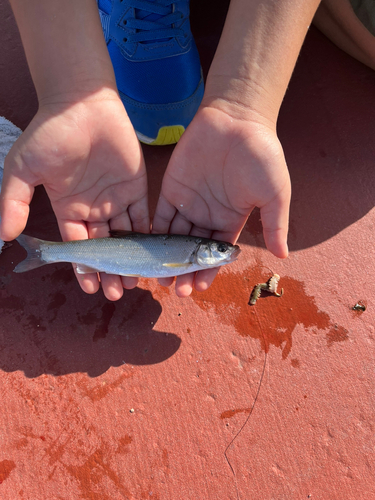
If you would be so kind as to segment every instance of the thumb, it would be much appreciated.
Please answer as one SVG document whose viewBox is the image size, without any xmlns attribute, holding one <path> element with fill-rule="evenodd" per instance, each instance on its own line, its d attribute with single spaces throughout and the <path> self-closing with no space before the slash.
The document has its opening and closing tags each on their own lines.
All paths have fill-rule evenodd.
<svg viewBox="0 0 375 500">
<path fill-rule="evenodd" d="M 10 241 L 19 236 L 24 229 L 26 225 L 29 213 L 29 207 L 34 191 L 34 187 L 20 178 L 5 170 L 3 184 L 1 188 L 0 205 L 1 222 L 0 225 L 0 238 L 6 241 Z"/>
<path fill-rule="evenodd" d="M 260 211 L 263 229 L 263 233 L 266 245 L 269 251 L 279 258 L 286 258 L 288 254 L 287 238 L 288 232 L 289 210 L 290 200 L 290 188 L 285 190 L 276 198 L 261 208 Z"/>
</svg>

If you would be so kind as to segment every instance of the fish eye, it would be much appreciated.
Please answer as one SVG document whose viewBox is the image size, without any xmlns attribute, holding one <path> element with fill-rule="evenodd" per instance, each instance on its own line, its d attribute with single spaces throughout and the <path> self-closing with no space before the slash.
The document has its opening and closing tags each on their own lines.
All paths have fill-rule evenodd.
<svg viewBox="0 0 375 500">
<path fill-rule="evenodd" d="M 224 243 L 219 243 L 217 247 L 218 252 L 224 253 L 225 252 L 228 250 L 228 245 Z"/>
</svg>

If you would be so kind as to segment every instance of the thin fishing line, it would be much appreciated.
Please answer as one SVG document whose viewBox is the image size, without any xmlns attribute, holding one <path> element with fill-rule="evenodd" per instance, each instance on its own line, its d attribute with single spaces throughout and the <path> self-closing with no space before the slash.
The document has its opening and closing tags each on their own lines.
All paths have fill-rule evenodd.
<svg viewBox="0 0 375 500">
<path fill-rule="evenodd" d="M 255 312 L 256 318 L 261 332 L 263 337 L 265 349 L 265 353 L 263 366 L 261 375 L 259 381 L 257 392 L 254 399 L 249 413 L 245 421 L 225 449 L 224 454 L 226 460 L 231 470 L 235 480 L 235 484 L 237 497 L 237 500 L 241 500 L 240 499 L 236 475 L 234 469 L 229 460 L 227 454 L 228 450 L 241 433 L 247 424 L 252 414 L 259 395 L 263 380 L 266 366 L 267 358 L 266 343 L 264 334 L 260 324 L 258 316 L 256 310 Z M 264 265 L 260 267 L 265 267 Z"/>
</svg>

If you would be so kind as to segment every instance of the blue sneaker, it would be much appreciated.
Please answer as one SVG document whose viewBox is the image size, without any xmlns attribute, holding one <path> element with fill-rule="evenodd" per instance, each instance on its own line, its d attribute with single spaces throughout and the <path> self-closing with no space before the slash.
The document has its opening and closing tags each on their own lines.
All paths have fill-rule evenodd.
<svg viewBox="0 0 375 500">
<path fill-rule="evenodd" d="M 116 77 L 116 81 L 120 96 L 140 141 L 147 144 L 160 145 L 172 144 L 177 142 L 197 111 L 203 96 L 204 86 L 198 51 L 190 30 L 189 13 L 189 0 L 97 0 L 104 34 Z"/>
</svg>

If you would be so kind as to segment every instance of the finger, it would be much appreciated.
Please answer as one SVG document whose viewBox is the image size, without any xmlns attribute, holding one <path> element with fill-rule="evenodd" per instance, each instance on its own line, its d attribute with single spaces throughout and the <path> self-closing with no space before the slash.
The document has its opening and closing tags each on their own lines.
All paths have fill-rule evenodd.
<svg viewBox="0 0 375 500">
<path fill-rule="evenodd" d="M 101 272 L 100 275 L 100 280 L 103 290 L 105 296 L 108 300 L 112 301 L 116 301 L 120 299 L 123 295 L 123 287 L 122 280 L 120 276 L 105 273 Z"/>
<path fill-rule="evenodd" d="M 178 212 L 175 211 L 175 216 L 173 220 L 170 225 L 168 225 L 171 234 L 189 234 L 192 224 L 183 216 Z M 180 297 L 179 292 L 184 294 L 180 296 L 186 296 L 191 294 L 192 288 L 192 284 L 194 280 L 194 273 L 192 273 L 192 277 L 187 281 L 191 284 L 189 292 L 189 287 L 183 286 L 180 279 L 181 287 L 176 282 L 177 287 L 176 292 Z M 170 278 L 160 278 L 158 281 L 161 286 L 170 286 L 174 281 L 174 277 Z M 153 233 L 154 231 L 154 225 L 153 227 Z"/>
<path fill-rule="evenodd" d="M 137 232 L 148 233 L 150 232 L 150 222 L 147 197 L 147 195 L 137 202 L 129 206 L 128 211 L 115 218 L 111 219 L 111 229 L 119 229 L 132 230 Z M 138 284 L 138 278 L 132 277 L 127 277 L 121 276 L 122 287 L 129 290 L 135 288 Z"/>
<path fill-rule="evenodd" d="M 220 270 L 220 267 L 217 268 L 207 269 L 198 272 L 195 279 L 194 283 L 194 287 L 198 292 L 206 291 L 212 284 L 215 278 Z M 211 238 L 220 241 L 228 242 L 234 244 L 235 244 L 241 232 L 241 230 L 233 232 L 223 231 L 216 231 L 212 233 Z"/>
<path fill-rule="evenodd" d="M 219 268 L 214 268 L 210 269 L 206 269 L 198 272 L 196 275 L 194 282 L 194 287 L 198 292 L 202 292 L 207 290 L 210 287 L 219 271 Z"/>
<path fill-rule="evenodd" d="M 191 273 L 183 275 L 177 277 L 176 280 L 175 291 L 177 296 L 181 298 L 185 298 L 187 297 L 192 293 L 194 281 L 196 273 Z"/>
<path fill-rule="evenodd" d="M 128 209 L 129 218 L 130 222 L 130 227 L 134 231 L 144 233 L 150 233 L 150 222 L 148 202 L 147 195 L 140 200 L 135 203 L 131 204 Z M 118 222 L 111 219 L 111 227 L 113 227 L 113 224 Z"/>
<path fill-rule="evenodd" d="M 82 221 L 62 221 L 58 219 L 59 230 L 62 237 L 63 241 L 68 241 L 84 239 L 88 239 L 88 232 L 86 224 Z M 73 264 L 73 268 L 78 282 L 80 286 L 85 293 L 92 294 L 97 292 L 100 286 L 98 277 L 97 273 L 80 274 L 76 272 L 74 265 Z"/>
<path fill-rule="evenodd" d="M 192 234 L 191 231 L 193 227 L 193 224 L 184 216 L 179 212 L 177 212 L 170 226 L 170 231 L 169 229 L 170 234 L 184 234 L 182 235 Z M 196 236 L 200 236 L 202 235 L 196 234 Z"/>
<path fill-rule="evenodd" d="M 189 296 L 192 292 L 195 281 L 198 279 L 198 288 L 200 288 L 201 282 L 199 276 L 200 272 L 196 273 L 191 273 L 176 277 L 176 284 L 175 289 L 177 296 L 183 298 Z M 193 226 L 191 230 L 190 235 L 199 237 L 208 238 L 211 236 L 211 230 L 200 228 Z M 183 228 L 187 221 L 183 216 L 180 217 L 176 216 L 172 224 L 176 224 L 177 228 Z M 178 220 L 175 222 L 176 218 Z"/>
<path fill-rule="evenodd" d="M 173 284 L 175 278 L 173 277 L 169 277 L 171 278 L 160 278 L 158 279 L 158 283 L 162 286 L 167 287 Z"/>
<path fill-rule="evenodd" d="M 166 200 L 163 195 L 160 195 L 155 212 L 152 224 L 152 233 L 163 234 L 169 233 L 171 223 L 175 216 L 177 211 L 175 207 L 171 203 Z"/>
<path fill-rule="evenodd" d="M 109 300 L 114 301 L 118 300 L 122 297 L 123 293 L 123 288 L 122 281 L 120 276 L 104 273 L 100 273 L 100 280 L 103 290 L 105 297 Z M 109 226 L 108 222 L 87 222 L 88 235 L 90 239 L 98 238 L 109 237 Z M 120 229 L 116 227 L 115 229 Z"/>
<path fill-rule="evenodd" d="M 229 232 L 230 231 L 214 231 L 212 234 L 212 239 L 219 240 L 217 241 L 227 242 L 233 244 L 235 244 L 240 235 L 243 228 L 243 226 L 238 230 Z M 246 220 L 245 218 L 244 224 L 243 225 L 245 224 Z"/>
<path fill-rule="evenodd" d="M 26 225 L 29 213 L 29 205 L 33 196 L 34 191 L 34 187 L 29 184 L 18 177 L 11 175 L 8 178 L 5 174 L 1 192 L 0 205 L 0 212 L 2 216 L 1 221 L 1 232 L 0 230 L 1 239 L 8 241 L 13 240 L 21 234 Z"/>
<path fill-rule="evenodd" d="M 130 290 L 134 288 L 138 285 L 139 279 L 135 277 L 125 276 L 121 276 L 121 280 L 123 288 Z"/>
<path fill-rule="evenodd" d="M 145 218 L 138 219 L 139 225 L 134 228 L 131 221 L 129 212 L 127 211 L 123 213 L 115 218 L 111 219 L 110 225 L 112 230 L 125 230 L 129 231 L 133 229 L 142 232 L 148 233 L 150 228 L 149 227 L 149 222 L 147 202 L 146 203 L 146 213 Z M 122 287 L 129 290 L 135 288 L 138 284 L 138 278 L 132 277 L 121 276 L 120 279 Z M 141 217 L 145 213 L 143 210 L 140 212 L 135 212 L 135 214 Z"/>
<path fill-rule="evenodd" d="M 286 258 L 288 255 L 287 239 L 288 231 L 289 209 L 290 199 L 290 191 L 275 199 L 268 204 L 261 208 L 260 212 L 263 229 L 264 240 L 269 251 L 273 253 L 277 257 L 282 258 Z"/>
</svg>

